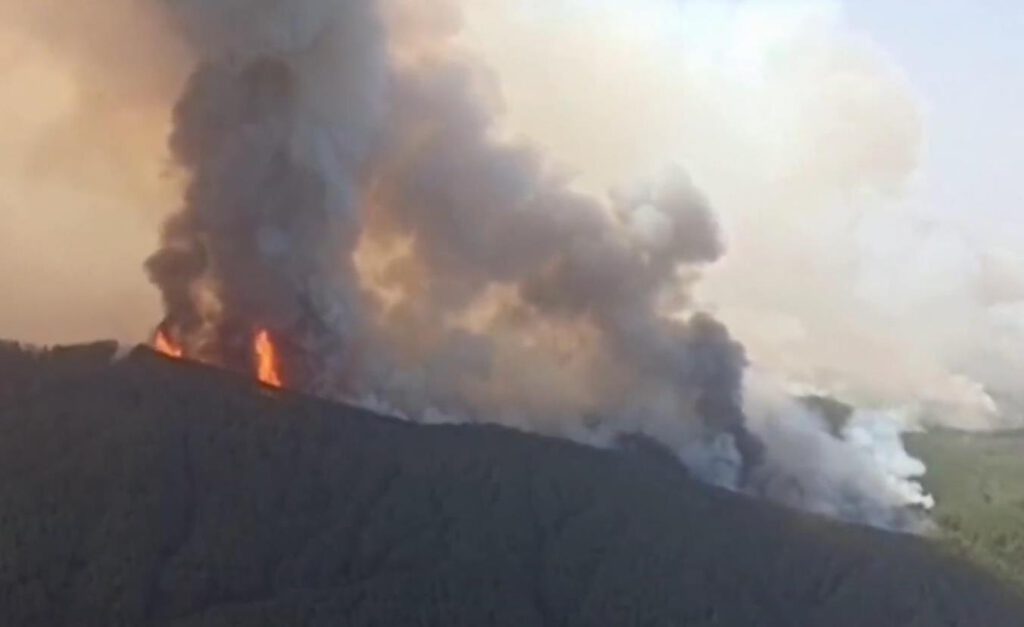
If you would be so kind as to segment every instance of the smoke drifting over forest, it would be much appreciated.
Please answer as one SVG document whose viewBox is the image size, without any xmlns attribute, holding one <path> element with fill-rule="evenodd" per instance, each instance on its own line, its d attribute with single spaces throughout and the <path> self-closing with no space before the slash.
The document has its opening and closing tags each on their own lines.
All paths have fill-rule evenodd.
<svg viewBox="0 0 1024 627">
<path fill-rule="evenodd" d="M 901 529 L 917 525 L 911 507 L 930 503 L 914 481 L 925 469 L 902 450 L 900 429 L 937 422 L 984 429 L 1013 422 L 1014 391 L 1001 369 L 978 367 L 994 347 L 956 324 L 981 321 L 990 331 L 1014 300 L 1015 261 L 963 254 L 972 270 L 953 288 L 931 292 L 912 259 L 942 256 L 949 242 L 918 238 L 912 219 L 890 208 L 912 181 L 923 131 L 911 92 L 879 52 L 846 30 L 838 6 L 829 2 L 762 3 L 576 2 L 417 2 L 410 0 L 118 1 L 85 11 L 47 0 L 28 6 L 6 0 L 0 73 L 27 88 L 8 103 L 20 134 L 0 164 L 21 239 L 38 245 L 5 246 L 2 261 L 35 267 L 63 248 L 61 268 L 100 251 L 111 260 L 83 277 L 54 273 L 41 282 L 6 277 L 5 291 L 37 304 L 58 293 L 86 305 L 50 319 L 0 311 L 0 331 L 46 341 L 81 332 L 136 338 L 157 323 L 191 357 L 246 371 L 253 334 L 267 329 L 280 347 L 286 384 L 324 395 L 373 405 L 418 421 L 489 421 L 606 446 L 638 433 L 659 442 L 709 481 L 843 518 Z M 833 394 L 863 407 L 839 430 L 791 397 L 797 387 Z M 877 286 L 882 263 L 892 263 L 906 292 L 894 299 Z M 138 269 L 142 259 L 164 302 L 159 314 Z M 935 306 L 934 325 L 903 322 Z M 27 70 L 15 56 L 35 59 Z"/>
</svg>

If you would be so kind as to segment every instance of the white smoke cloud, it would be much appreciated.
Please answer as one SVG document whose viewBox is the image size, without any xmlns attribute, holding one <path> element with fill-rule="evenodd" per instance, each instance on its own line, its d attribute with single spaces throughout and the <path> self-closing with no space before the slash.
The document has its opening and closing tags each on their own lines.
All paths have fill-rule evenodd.
<svg viewBox="0 0 1024 627">
<path fill-rule="evenodd" d="M 907 418 L 896 412 L 854 410 L 843 425 L 829 425 L 825 417 L 784 391 L 786 387 L 766 373 L 755 370 L 748 375 L 746 403 L 751 429 L 764 440 L 768 461 L 758 478 L 762 492 L 776 500 L 820 514 L 888 528 L 923 531 L 930 527 L 925 513 L 936 505 L 933 497 L 925 493 L 919 481 L 926 471 L 924 464 L 906 453 L 901 436 L 909 430 Z"/>
</svg>

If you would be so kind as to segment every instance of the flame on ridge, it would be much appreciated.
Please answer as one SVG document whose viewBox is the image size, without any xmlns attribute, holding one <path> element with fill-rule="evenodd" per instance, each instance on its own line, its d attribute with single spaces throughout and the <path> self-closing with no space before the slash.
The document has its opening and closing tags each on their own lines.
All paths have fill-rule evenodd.
<svg viewBox="0 0 1024 627">
<path fill-rule="evenodd" d="M 283 387 L 283 382 L 280 373 L 276 348 L 267 330 L 261 330 L 256 336 L 253 347 L 257 363 L 257 374 L 260 381 L 266 385 L 278 388 Z"/>
<path fill-rule="evenodd" d="M 184 358 L 184 352 L 182 348 L 171 340 L 167 334 L 162 329 L 157 331 L 153 344 L 153 348 L 158 352 L 168 357 L 179 359 Z"/>
</svg>

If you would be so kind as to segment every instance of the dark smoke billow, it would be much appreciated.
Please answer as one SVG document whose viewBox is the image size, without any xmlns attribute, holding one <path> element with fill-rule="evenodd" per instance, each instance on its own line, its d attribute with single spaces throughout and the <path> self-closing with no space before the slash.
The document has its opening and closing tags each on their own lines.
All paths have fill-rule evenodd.
<svg viewBox="0 0 1024 627">
<path fill-rule="evenodd" d="M 346 293 L 352 284 L 351 254 L 359 229 L 351 191 L 324 176 L 329 167 L 345 168 L 341 160 L 315 163 L 337 155 L 316 155 L 314 145 L 299 148 L 296 134 L 305 133 L 314 141 L 316 128 L 303 128 L 299 97 L 300 79 L 285 61 L 273 58 L 259 58 L 238 63 L 204 65 L 193 75 L 175 112 L 176 127 L 171 141 L 172 154 L 191 176 L 184 209 L 166 223 L 162 249 L 148 261 L 149 272 L 162 291 L 167 312 L 166 328 L 195 357 L 250 371 L 250 346 L 257 329 L 271 329 L 286 348 L 293 380 L 318 385 L 311 377 L 327 370 L 330 364 L 316 360 L 346 351 L 346 334 L 355 331 L 356 319 L 342 320 L 347 311 L 355 313 L 354 299 Z"/>
<path fill-rule="evenodd" d="M 604 446 L 637 434 L 669 446 L 693 471 L 718 484 L 758 491 L 759 477 L 778 479 L 779 470 L 766 467 L 764 446 L 748 427 L 743 406 L 745 352 L 719 321 L 693 309 L 689 291 L 701 266 L 716 261 L 723 252 L 719 230 L 706 203 L 684 174 L 674 171 L 655 182 L 598 199 L 581 193 L 552 172 L 532 149 L 496 139 L 487 74 L 449 49 L 447 23 L 440 29 L 397 2 L 324 0 L 197 3 L 166 1 L 166 7 L 193 46 L 198 63 L 175 109 L 171 153 L 189 181 L 183 205 L 166 223 L 161 248 L 147 263 L 150 275 L 164 296 L 166 330 L 192 357 L 251 372 L 251 339 L 258 329 L 269 329 L 280 347 L 287 384 L 326 396 L 362 401 L 417 420 L 465 421 L 488 420 Z"/>
</svg>

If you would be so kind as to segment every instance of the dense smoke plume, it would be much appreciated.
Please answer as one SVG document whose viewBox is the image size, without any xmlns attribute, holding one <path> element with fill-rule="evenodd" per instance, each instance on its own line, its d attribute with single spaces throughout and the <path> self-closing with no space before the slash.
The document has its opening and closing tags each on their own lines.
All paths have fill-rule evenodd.
<svg viewBox="0 0 1024 627">
<path fill-rule="evenodd" d="M 163 292 L 168 315 L 163 328 L 195 358 L 249 370 L 251 337 L 267 328 L 283 347 L 285 377 L 293 386 L 345 398 L 374 397 L 415 418 L 431 413 L 459 420 L 494 419 L 547 432 L 609 442 L 626 433 L 641 432 L 675 447 L 724 440 L 732 475 L 715 479 L 733 485 L 760 461 L 760 445 L 745 427 L 741 396 L 745 355 L 722 325 L 704 313 L 678 314 L 689 302 L 685 271 L 721 255 L 717 228 L 704 201 L 682 173 L 603 201 L 571 191 L 527 148 L 500 143 L 491 137 L 492 118 L 478 93 L 479 70 L 457 60 L 401 7 L 390 7 L 419 45 L 403 49 L 399 40 L 390 48 L 375 3 L 306 2 L 176 7 L 186 33 L 202 44 L 200 62 L 175 110 L 172 154 L 189 175 L 185 207 L 166 224 L 163 248 L 149 262 L 150 273 Z"/>
<path fill-rule="evenodd" d="M 199 64 L 175 109 L 170 151 L 187 176 L 186 206 L 167 222 L 162 249 L 147 263 L 152 277 L 162 290 L 167 313 L 166 330 L 193 357 L 247 370 L 253 336 L 260 329 L 268 329 L 284 346 L 291 381 L 321 394 L 351 383 L 340 362 L 353 360 L 354 338 L 362 336 L 362 315 L 352 263 L 354 248 L 360 237 L 359 183 L 382 112 L 385 54 L 384 40 L 370 2 L 306 2 L 296 3 L 177 3 L 173 13 L 189 41 L 194 41 Z"/>
<path fill-rule="evenodd" d="M 910 507 L 929 504 L 914 481 L 923 469 L 903 456 L 898 437 L 872 415 L 857 417 L 842 434 L 830 434 L 820 418 L 791 399 L 784 387 L 749 372 L 746 351 L 708 307 L 706 271 L 725 256 L 724 238 L 705 194 L 710 188 L 717 206 L 733 207 L 750 197 L 726 194 L 691 152 L 644 154 L 638 146 L 662 147 L 661 130 L 647 122 L 675 113 L 674 98 L 688 102 L 677 113 L 684 119 L 714 107 L 677 81 L 624 68 L 620 46 L 636 52 L 636 42 L 606 39 L 612 49 L 587 50 L 581 57 L 617 79 L 632 76 L 608 93 L 604 78 L 572 91 L 600 98 L 607 114 L 592 116 L 593 105 L 536 127 L 519 114 L 516 75 L 471 41 L 474 32 L 491 42 L 480 13 L 500 22 L 515 2 L 471 3 L 388 0 L 150 0 L 110 11 L 159 25 L 155 53 L 162 70 L 123 89 L 142 112 L 156 99 L 170 112 L 170 188 L 180 199 L 146 268 L 164 297 L 163 329 L 190 357 L 252 373 L 252 338 L 266 329 L 280 350 L 286 385 L 425 421 L 488 421 L 605 446 L 637 434 L 658 441 L 705 479 L 829 515 L 901 529 L 917 525 Z M 583 154 L 604 161 L 592 169 L 559 140 L 581 127 L 604 144 Z M 533 66 L 559 89 L 588 74 L 562 70 L 562 56 Z M 709 146 L 697 121 L 686 129 L 712 162 L 727 163 L 732 144 Z M 828 181 L 846 181 L 849 162 L 839 158 L 819 164 Z M 623 101 L 623 95 L 652 85 L 664 99 Z M 572 177 L 554 168 L 552 159 L 580 168 L 584 176 Z M 576 5 L 567 0 L 549 5 L 571 17 Z M 561 91 L 530 85 L 535 98 Z"/>
</svg>

